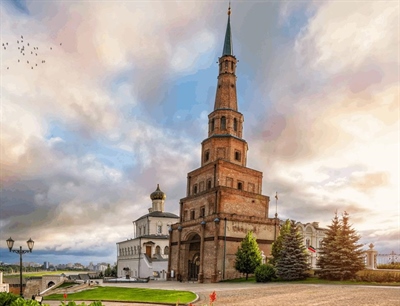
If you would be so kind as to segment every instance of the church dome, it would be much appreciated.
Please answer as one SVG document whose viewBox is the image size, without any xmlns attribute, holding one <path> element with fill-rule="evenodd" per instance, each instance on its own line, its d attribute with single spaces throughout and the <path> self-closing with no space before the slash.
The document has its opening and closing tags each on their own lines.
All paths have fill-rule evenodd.
<svg viewBox="0 0 400 306">
<path fill-rule="evenodd" d="M 159 185 L 160 184 L 157 184 L 157 188 L 153 193 L 152 192 L 150 196 L 151 200 L 165 200 L 166 196 L 166 194 L 160 190 Z"/>
</svg>

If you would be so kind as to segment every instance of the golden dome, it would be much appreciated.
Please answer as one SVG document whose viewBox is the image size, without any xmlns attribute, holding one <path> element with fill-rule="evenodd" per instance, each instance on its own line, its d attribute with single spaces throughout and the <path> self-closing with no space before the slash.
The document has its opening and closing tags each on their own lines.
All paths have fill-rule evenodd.
<svg viewBox="0 0 400 306">
<path fill-rule="evenodd" d="M 160 184 L 157 184 L 157 188 L 153 193 L 152 192 L 150 196 L 151 200 L 165 200 L 166 196 L 166 194 L 160 190 L 159 185 Z"/>
</svg>

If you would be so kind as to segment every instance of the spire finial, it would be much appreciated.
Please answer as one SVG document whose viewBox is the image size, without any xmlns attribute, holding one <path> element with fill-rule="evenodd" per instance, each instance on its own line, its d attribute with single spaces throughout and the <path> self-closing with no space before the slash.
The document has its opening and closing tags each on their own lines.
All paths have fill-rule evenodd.
<svg viewBox="0 0 400 306">
<path fill-rule="evenodd" d="M 224 44 L 223 49 L 222 56 L 227 55 L 232 55 L 233 57 L 233 49 L 231 37 L 230 19 L 231 11 L 230 3 L 229 1 L 228 14 L 228 18 L 226 31 Z"/>
</svg>

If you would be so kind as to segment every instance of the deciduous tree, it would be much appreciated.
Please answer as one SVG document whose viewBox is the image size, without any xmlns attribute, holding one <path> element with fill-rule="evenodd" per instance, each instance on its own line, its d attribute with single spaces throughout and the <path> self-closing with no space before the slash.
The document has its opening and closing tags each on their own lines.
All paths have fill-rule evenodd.
<svg viewBox="0 0 400 306">
<path fill-rule="evenodd" d="M 249 231 L 241 243 L 241 244 L 236 253 L 235 269 L 240 272 L 246 274 L 246 281 L 248 278 L 248 274 L 253 273 L 257 267 L 261 264 L 262 260 L 261 253 L 257 244 L 256 239 L 253 235 L 252 231 Z"/>
</svg>

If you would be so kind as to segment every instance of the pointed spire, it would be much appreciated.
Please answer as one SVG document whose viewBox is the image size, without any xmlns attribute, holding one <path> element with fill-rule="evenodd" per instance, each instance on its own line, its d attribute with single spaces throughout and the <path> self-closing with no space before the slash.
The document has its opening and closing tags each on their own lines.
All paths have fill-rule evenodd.
<svg viewBox="0 0 400 306">
<path fill-rule="evenodd" d="M 229 2 L 228 15 L 228 19 L 227 26 L 224 43 L 222 56 L 227 55 L 232 55 L 233 57 L 233 48 L 231 34 L 230 19 L 231 11 L 230 4 Z"/>
</svg>

